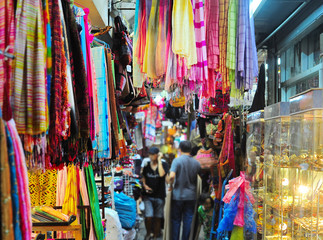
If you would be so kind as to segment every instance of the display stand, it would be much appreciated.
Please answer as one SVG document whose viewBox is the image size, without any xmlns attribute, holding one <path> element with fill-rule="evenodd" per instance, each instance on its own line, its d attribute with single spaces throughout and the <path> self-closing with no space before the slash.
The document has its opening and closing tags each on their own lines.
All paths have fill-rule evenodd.
<svg viewBox="0 0 323 240">
<path fill-rule="evenodd" d="M 76 225 L 62 226 L 34 226 L 32 227 L 32 231 L 37 232 L 41 232 L 39 233 L 45 234 L 47 240 L 47 232 L 67 231 L 76 233 L 75 234 L 75 240 L 82 240 L 82 225 L 80 224 Z"/>
</svg>

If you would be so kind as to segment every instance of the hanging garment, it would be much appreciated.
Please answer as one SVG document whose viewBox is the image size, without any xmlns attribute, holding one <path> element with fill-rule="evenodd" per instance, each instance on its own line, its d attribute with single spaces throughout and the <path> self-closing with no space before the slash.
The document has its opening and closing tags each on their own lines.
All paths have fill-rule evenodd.
<svg viewBox="0 0 323 240">
<path fill-rule="evenodd" d="M 204 82 L 207 78 L 208 80 L 208 69 L 207 56 L 206 41 L 206 37 L 204 19 L 204 12 L 203 1 L 201 0 L 192 0 L 192 3 L 194 15 L 194 19 L 195 35 L 197 55 L 197 64 L 192 66 L 191 70 L 190 71 L 190 80 L 195 80 L 199 82 Z"/>
<path fill-rule="evenodd" d="M 7 124 L 13 143 L 15 155 L 16 172 L 18 188 L 19 203 L 20 217 L 20 225 L 22 233 L 22 240 L 30 240 L 31 238 L 32 227 L 31 214 L 31 206 L 29 190 L 28 177 L 25 158 L 24 151 L 19 135 L 17 131 L 16 124 L 12 118 Z"/>
<path fill-rule="evenodd" d="M 265 77 L 265 66 L 263 63 L 260 67 L 260 69 L 258 81 L 257 88 L 252 104 L 251 108 L 249 109 L 249 113 L 264 109 L 265 105 L 265 90 L 266 86 Z"/>
<path fill-rule="evenodd" d="M 193 11 L 192 7 L 191 0 L 174 0 L 173 6 L 172 25 L 173 29 L 172 42 L 172 48 L 174 53 L 179 55 L 187 59 L 187 64 L 189 70 L 193 64 L 197 64 L 196 45 L 194 27 L 193 15 Z"/>
<path fill-rule="evenodd" d="M 141 72 L 141 67 L 139 55 L 140 53 L 140 49 L 139 44 L 141 41 L 142 34 L 141 31 L 141 24 L 143 11 L 142 7 L 145 3 L 145 1 L 143 0 L 144 1 L 137 0 L 136 3 L 135 21 L 133 41 L 133 46 L 134 44 L 133 51 L 133 65 L 132 63 L 133 69 L 133 86 L 137 88 L 141 87 L 144 81 L 144 77 L 142 73 Z"/>
<path fill-rule="evenodd" d="M 19 210 L 19 205 L 18 188 L 16 172 L 16 168 L 14 152 L 13 143 L 10 133 L 7 126 L 6 125 L 7 146 L 9 163 L 10 171 L 10 179 L 11 191 L 12 211 L 13 220 L 14 238 L 15 240 L 19 240 L 22 239 L 22 235 L 20 227 Z"/>
<path fill-rule="evenodd" d="M 107 51 L 106 57 L 108 65 L 108 83 L 110 102 L 109 100 L 110 105 L 110 109 L 112 122 L 112 131 L 114 135 L 115 147 L 114 151 L 117 155 L 119 152 L 119 143 L 118 124 L 117 114 L 116 101 L 115 87 L 114 66 L 114 62 L 112 59 L 111 51 L 109 54 Z"/>
<path fill-rule="evenodd" d="M 98 195 L 95 182 L 92 166 L 90 164 L 88 167 L 84 167 L 86 175 L 87 185 L 89 197 L 89 200 L 92 214 L 93 222 L 97 239 L 99 240 L 103 240 L 104 236 L 103 227 L 101 221 L 100 211 L 99 204 Z"/>
<path fill-rule="evenodd" d="M 105 51 L 104 47 L 96 47 L 91 49 L 93 57 L 96 75 L 97 87 L 97 91 L 98 103 L 100 107 L 99 110 L 99 127 L 100 131 L 98 135 L 98 158 L 107 158 L 109 155 L 109 127 L 108 120 L 109 122 L 108 110 L 107 91 L 106 66 Z"/>
<path fill-rule="evenodd" d="M 11 0 L 2 1 L 0 3 L 0 16 L 2 16 L 0 23 L 0 49 L 3 50 L 7 49 L 7 53 L 13 54 L 14 47 L 15 31 L 15 21 L 14 2 Z M 0 55 L 0 107 L 2 110 L 3 119 L 7 121 L 12 118 L 12 114 L 10 102 L 10 88 L 12 77 L 12 59 L 7 59 L 2 55 Z"/>
<path fill-rule="evenodd" d="M 1 171 L 0 178 L 0 185 L 1 193 L 0 197 L 1 215 L 1 239 L 6 240 L 11 240 L 15 238 L 13 224 L 13 212 L 11 197 L 11 190 L 10 171 L 10 167 L 8 159 L 7 139 L 6 134 L 5 125 L 2 119 L 0 119 L 0 149 L 1 147 L 0 156 L 0 165 Z"/>
<path fill-rule="evenodd" d="M 205 3 L 205 7 L 206 33 L 206 40 L 207 52 L 208 68 L 215 70 L 218 69 L 219 63 L 219 56 L 220 52 L 219 45 L 219 0 L 206 0 Z"/>
<path fill-rule="evenodd" d="M 229 78 L 232 88 L 234 84 L 235 80 L 236 57 L 236 37 L 237 27 L 238 7 L 238 0 L 230 0 L 228 14 L 228 33 L 227 54 L 227 60 L 226 65 L 229 70 Z"/>
<path fill-rule="evenodd" d="M 155 57 L 156 74 L 159 78 L 160 77 L 164 76 L 166 72 L 166 47 L 167 41 L 166 43 L 167 37 L 166 35 L 167 19 L 166 17 L 168 12 L 167 11 L 168 9 L 167 0 L 159 0 L 159 8 L 158 15 L 159 13 L 157 24 L 158 24 L 157 39 Z"/>
<path fill-rule="evenodd" d="M 238 24 L 237 47 L 237 57 L 236 80 L 236 85 L 237 89 L 241 89 L 243 86 L 245 90 L 253 89 L 252 88 L 254 77 L 258 76 L 258 67 L 257 52 L 255 42 L 253 17 L 250 17 L 249 5 L 250 1 L 239 1 L 239 17 Z"/>
<path fill-rule="evenodd" d="M 57 174 L 57 170 L 46 170 L 46 172 L 42 173 L 34 173 L 28 172 L 29 182 L 29 187 L 31 202 L 31 206 L 47 206 L 52 207 L 56 206 L 56 194 Z"/>
<path fill-rule="evenodd" d="M 80 178 L 79 187 L 82 200 L 83 205 L 86 206 L 90 206 L 89 199 L 88 191 L 87 188 L 86 177 L 84 168 L 81 169 L 83 170 L 79 169 L 79 174 Z M 91 217 L 90 219 L 90 227 L 89 240 L 95 240 L 95 234 L 94 230 L 93 221 Z M 90 210 L 86 210 L 85 212 L 87 215 L 87 211 L 91 211 Z"/>
<path fill-rule="evenodd" d="M 82 49 L 79 36 L 78 28 L 75 19 L 74 15 L 70 7 L 70 0 L 62 0 L 62 3 L 65 20 L 66 28 L 68 32 L 68 38 L 70 49 L 70 56 L 73 85 L 75 92 L 75 96 L 77 109 L 76 120 L 80 135 L 84 139 L 88 139 L 90 132 L 89 123 L 90 119 L 89 102 L 89 95 L 88 84 L 86 78 L 86 71 L 84 63 Z"/>
<path fill-rule="evenodd" d="M 222 188 L 222 179 L 226 178 L 227 170 L 232 169 L 233 171 L 232 176 L 234 177 L 236 176 L 235 163 L 233 140 L 232 119 L 232 115 L 228 114 L 227 113 L 224 117 L 225 121 L 225 133 L 222 146 L 221 152 L 219 158 L 218 172 L 219 180 L 218 199 L 220 199 Z"/>
<path fill-rule="evenodd" d="M 149 16 L 147 32 L 146 41 L 146 45 L 144 58 L 143 65 L 143 72 L 147 74 L 147 77 L 154 79 L 157 79 L 158 77 L 156 73 L 156 49 L 157 45 L 158 27 L 158 6 L 159 0 L 152 0 L 152 3 L 150 12 Z"/>
<path fill-rule="evenodd" d="M 48 109 L 50 109 L 51 89 L 52 68 L 52 38 L 50 21 L 49 10 L 49 2 L 47 1 L 43 1 L 43 11 L 44 23 L 45 31 L 44 29 L 45 35 L 45 43 L 47 51 L 46 56 L 46 74 L 47 72 L 46 81 L 47 99 L 48 105 Z"/>
<path fill-rule="evenodd" d="M 225 93 L 229 90 L 230 86 L 230 83 L 228 77 L 228 70 L 226 66 L 227 60 L 227 51 L 228 31 L 228 16 L 229 0 L 219 0 L 219 46 L 220 50 L 219 65 L 219 72 L 221 73 L 222 77 L 222 88 L 223 86 L 222 92 Z"/>
<path fill-rule="evenodd" d="M 48 129 L 47 109 L 47 100 L 45 74 L 45 70 L 44 66 L 46 66 L 45 55 L 46 57 L 43 36 L 44 34 L 43 29 L 41 2 L 42 1 L 22 0 L 17 1 L 16 20 L 17 18 L 15 54 L 16 58 L 14 69 L 13 84 L 12 88 L 13 94 L 14 118 L 17 125 L 17 129 L 20 134 L 26 134 L 35 135 L 43 133 Z"/>
</svg>

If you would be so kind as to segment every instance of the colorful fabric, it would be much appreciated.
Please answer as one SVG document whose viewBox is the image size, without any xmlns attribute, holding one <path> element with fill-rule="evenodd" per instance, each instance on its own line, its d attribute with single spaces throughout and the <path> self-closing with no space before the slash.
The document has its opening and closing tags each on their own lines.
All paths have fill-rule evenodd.
<svg viewBox="0 0 323 240">
<path fill-rule="evenodd" d="M 155 56 L 156 74 L 159 78 L 165 75 L 166 71 L 166 55 L 166 47 L 167 41 L 166 43 L 167 37 L 166 32 L 167 22 L 166 20 L 168 7 L 167 2 L 169 1 L 165 0 L 159 0 L 158 24 L 157 39 Z"/>
<path fill-rule="evenodd" d="M 19 0 L 17 3 L 16 17 L 17 21 L 16 30 L 16 38 L 15 53 L 16 59 L 14 69 L 13 84 L 12 88 L 13 94 L 14 118 L 17 125 L 17 129 L 20 134 L 26 134 L 35 135 L 43 133 L 47 130 L 48 125 L 47 110 L 47 100 L 46 87 L 45 70 L 44 66 L 46 66 L 45 53 L 45 48 L 43 40 L 44 31 L 43 33 L 42 8 L 41 1 L 23 0 Z"/>
<path fill-rule="evenodd" d="M 66 214 L 67 215 L 77 215 L 78 192 L 78 184 L 76 180 L 76 166 L 72 165 L 70 165 L 66 168 L 68 169 L 67 178 L 67 182 L 65 195 L 64 202 L 62 206 L 62 213 Z"/>
<path fill-rule="evenodd" d="M 199 82 L 204 82 L 207 78 L 208 80 L 208 69 L 207 56 L 206 41 L 206 37 L 204 19 L 204 12 L 203 1 L 201 0 L 192 0 L 192 4 L 193 8 L 194 16 L 195 38 L 196 42 L 197 60 L 197 64 L 192 66 L 192 67 L 190 71 L 191 72 L 190 76 L 190 80 L 196 80 Z"/>
<path fill-rule="evenodd" d="M 5 0 L 7 1 L 2 0 L 0 3 L 0 49 L 5 50 L 6 48 L 8 53 L 13 54 L 14 47 L 15 31 L 15 21 L 14 4 L 12 0 Z M 5 58 L 2 54 L 0 57 L 0 107 L 3 111 L 3 119 L 8 121 L 12 118 L 12 114 L 10 102 L 10 88 L 12 77 L 12 59 L 5 60 Z"/>
<path fill-rule="evenodd" d="M 10 133 L 7 126 L 6 125 L 7 146 L 9 163 L 10 171 L 10 179 L 11 191 L 12 211 L 13 220 L 14 238 L 15 240 L 22 239 L 22 235 L 20 227 L 19 210 L 19 204 L 18 189 L 16 173 L 15 157 L 14 155 L 13 142 L 11 138 Z"/>
<path fill-rule="evenodd" d="M 77 109 L 76 120 L 78 128 L 78 132 L 80 136 L 84 139 L 88 139 L 90 132 L 89 123 L 90 119 L 89 102 L 89 95 L 88 85 L 86 77 L 86 72 L 83 58 L 83 54 L 81 46 L 77 24 L 74 15 L 70 6 L 70 0 L 62 0 L 62 3 L 65 20 L 66 28 L 68 32 L 69 39 L 69 45 L 72 77 L 76 103 Z"/>
<path fill-rule="evenodd" d="M 15 123 L 12 118 L 7 124 L 13 143 L 15 155 L 16 172 L 18 188 L 19 203 L 20 217 L 20 226 L 22 233 L 22 240 L 30 240 L 31 238 L 32 227 L 31 214 L 31 206 L 29 190 L 28 185 L 28 177 L 24 151 Z"/>
<path fill-rule="evenodd" d="M 239 1 L 237 0 L 230 0 L 228 14 L 228 33 L 227 54 L 227 60 L 226 64 L 227 68 L 231 70 L 235 70 L 236 66 L 236 39 L 237 27 L 238 9 L 238 5 Z M 231 82 L 235 80 L 230 79 Z"/>
<path fill-rule="evenodd" d="M 218 69 L 219 63 L 219 56 L 220 52 L 219 45 L 219 0 L 206 0 L 205 3 L 205 7 L 206 11 L 205 15 L 206 23 L 206 42 L 207 50 L 208 68 L 215 70 Z"/>
<path fill-rule="evenodd" d="M 36 206 L 43 206 L 43 205 L 51 207 L 56 206 L 56 193 L 57 175 L 57 171 L 55 170 L 46 170 L 45 173 L 33 173 L 29 171 L 28 173 L 29 181 L 29 187 L 31 202 L 32 207 Z"/>
<path fill-rule="evenodd" d="M 98 240 L 103 240 L 104 236 L 103 227 L 101 221 L 101 219 L 99 205 L 98 195 L 95 182 L 92 166 L 90 165 L 89 167 L 85 167 L 85 169 L 87 184 L 90 204 L 92 213 L 92 217 L 95 230 L 96 236 Z"/>
<path fill-rule="evenodd" d="M 1 239 L 6 240 L 11 240 L 15 238 L 13 224 L 13 212 L 11 197 L 11 190 L 10 171 L 10 167 L 8 159 L 7 140 L 5 126 L 4 122 L 0 118 L 0 149 L 1 147 L 0 156 L 0 166 L 1 170 L 0 179 L 0 185 L 1 193 L 0 197 L 1 215 Z"/>
<path fill-rule="evenodd" d="M 219 46 L 220 50 L 219 65 L 219 72 L 221 73 L 222 77 L 222 84 L 223 90 L 222 88 L 223 93 L 225 93 L 229 90 L 230 86 L 230 83 L 228 77 L 228 70 L 226 66 L 227 58 L 227 51 L 228 31 L 228 16 L 229 0 L 219 0 Z"/>
<path fill-rule="evenodd" d="M 197 64 L 196 43 L 195 36 L 193 11 L 192 7 L 191 0 L 174 0 L 173 4 L 172 27 L 172 49 L 174 53 L 178 55 L 187 59 L 187 65 L 190 70 L 192 65 Z"/>
<path fill-rule="evenodd" d="M 104 47 L 96 47 L 91 49 L 93 57 L 96 75 L 97 87 L 97 91 L 98 103 L 100 107 L 99 110 L 99 128 L 100 130 L 98 136 L 98 158 L 107 158 L 109 155 L 109 125 L 108 107 L 107 94 L 107 82 L 106 75 L 107 77 L 106 69 L 106 65 L 105 52 Z"/>
<path fill-rule="evenodd" d="M 158 25 L 158 0 L 152 0 L 151 10 L 150 11 L 147 30 L 146 43 L 144 59 L 143 64 L 143 72 L 147 74 L 147 77 L 154 79 L 158 78 L 156 71 L 156 49 L 157 45 Z"/>
<path fill-rule="evenodd" d="M 257 52 L 255 44 L 254 27 L 253 17 L 250 17 L 249 7 L 250 1 L 240 1 L 239 6 L 238 34 L 237 45 L 237 58 L 236 81 L 236 85 L 237 89 L 241 89 L 243 86 L 245 90 L 251 89 L 253 84 L 254 77 L 258 76 L 258 67 Z"/>
</svg>

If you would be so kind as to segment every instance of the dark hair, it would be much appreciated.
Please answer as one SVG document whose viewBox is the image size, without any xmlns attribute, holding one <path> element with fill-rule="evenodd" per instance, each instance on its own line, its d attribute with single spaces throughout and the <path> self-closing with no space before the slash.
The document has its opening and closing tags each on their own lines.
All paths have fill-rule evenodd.
<svg viewBox="0 0 323 240">
<path fill-rule="evenodd" d="M 208 194 L 206 193 L 202 193 L 199 200 L 200 204 L 201 205 L 205 203 L 207 199 L 210 199 L 211 203 L 211 206 L 213 210 L 214 205 L 214 201 L 212 197 Z"/>
<path fill-rule="evenodd" d="M 159 153 L 159 149 L 156 147 L 151 147 L 148 152 L 148 154 L 153 155 L 158 154 Z"/>
<path fill-rule="evenodd" d="M 201 147 L 197 146 L 196 146 L 192 148 L 190 155 L 194 157 L 195 156 L 196 156 Z"/>
<path fill-rule="evenodd" d="M 187 141 L 184 141 L 180 142 L 180 143 L 179 147 L 181 151 L 181 152 L 186 153 L 191 153 L 192 146 L 191 142 Z"/>
</svg>

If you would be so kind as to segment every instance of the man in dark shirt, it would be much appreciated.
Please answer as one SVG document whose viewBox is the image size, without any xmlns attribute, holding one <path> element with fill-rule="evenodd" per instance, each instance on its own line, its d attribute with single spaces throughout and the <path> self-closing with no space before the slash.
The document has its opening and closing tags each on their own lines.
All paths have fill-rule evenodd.
<svg viewBox="0 0 323 240">
<path fill-rule="evenodd" d="M 167 173 L 168 173 L 169 167 L 166 162 L 162 162 L 161 157 L 159 154 L 159 149 L 155 147 L 151 147 L 149 151 L 149 155 L 150 161 L 147 162 L 142 171 L 143 179 L 142 179 L 145 192 L 144 200 L 145 208 L 145 221 L 147 234 L 146 237 L 147 240 L 151 238 L 152 228 L 152 221 L 154 224 L 154 239 L 157 239 L 158 235 L 161 230 L 161 221 L 163 217 L 166 192 L 165 178 Z"/>
</svg>

